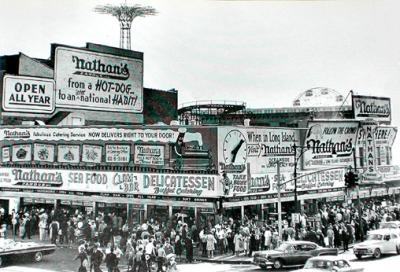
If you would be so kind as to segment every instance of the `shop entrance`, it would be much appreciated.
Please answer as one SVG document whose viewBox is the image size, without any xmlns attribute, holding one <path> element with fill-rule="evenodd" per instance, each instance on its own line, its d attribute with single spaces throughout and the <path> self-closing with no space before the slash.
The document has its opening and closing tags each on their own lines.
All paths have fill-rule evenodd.
<svg viewBox="0 0 400 272">
<path fill-rule="evenodd" d="M 156 220 L 159 222 L 168 222 L 169 218 L 169 208 L 168 206 L 164 206 L 148 205 L 147 208 L 147 218 L 148 220 L 153 219 L 154 221 Z"/>
<path fill-rule="evenodd" d="M 3 213 L 6 215 L 10 214 L 9 213 L 9 200 L 0 199 L 0 209 L 5 212 Z"/>
</svg>

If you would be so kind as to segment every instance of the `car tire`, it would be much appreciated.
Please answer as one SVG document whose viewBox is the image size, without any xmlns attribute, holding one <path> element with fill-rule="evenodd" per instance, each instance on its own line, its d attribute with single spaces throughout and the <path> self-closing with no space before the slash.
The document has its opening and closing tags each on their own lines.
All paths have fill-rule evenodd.
<svg viewBox="0 0 400 272">
<path fill-rule="evenodd" d="M 4 263 L 4 257 L 0 256 L 0 268 L 3 267 Z"/>
<path fill-rule="evenodd" d="M 43 259 L 43 253 L 41 252 L 36 252 L 34 255 L 34 261 L 37 262 L 41 262 Z"/>
<path fill-rule="evenodd" d="M 400 254 L 400 245 L 396 246 L 396 253 L 399 254 Z"/>
<path fill-rule="evenodd" d="M 375 259 L 379 259 L 381 256 L 381 252 L 379 248 L 376 248 L 374 251 L 373 256 Z"/>
<path fill-rule="evenodd" d="M 279 270 L 277 269 L 281 269 L 283 265 L 282 266 L 282 261 L 281 259 L 277 259 L 275 260 L 274 260 L 273 264 L 273 268 Z"/>
<path fill-rule="evenodd" d="M 359 260 L 363 259 L 362 258 L 362 255 L 360 254 L 356 254 L 356 258 Z"/>
</svg>

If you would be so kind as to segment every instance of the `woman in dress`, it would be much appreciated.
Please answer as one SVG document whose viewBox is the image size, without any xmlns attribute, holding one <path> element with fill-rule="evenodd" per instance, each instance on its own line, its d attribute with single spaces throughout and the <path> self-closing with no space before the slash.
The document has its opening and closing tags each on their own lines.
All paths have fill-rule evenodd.
<svg viewBox="0 0 400 272">
<path fill-rule="evenodd" d="M 217 242 L 214 236 L 210 231 L 207 235 L 207 246 L 206 244 L 208 254 L 208 258 L 213 258 L 215 247 L 215 245 Z"/>
</svg>

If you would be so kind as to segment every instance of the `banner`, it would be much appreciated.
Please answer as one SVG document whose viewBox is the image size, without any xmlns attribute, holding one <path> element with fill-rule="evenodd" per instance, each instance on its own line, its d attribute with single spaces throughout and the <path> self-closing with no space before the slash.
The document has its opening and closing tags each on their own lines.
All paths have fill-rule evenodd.
<svg viewBox="0 0 400 272">
<path fill-rule="evenodd" d="M 69 163 L 79 163 L 80 161 L 80 146 L 78 145 L 59 145 L 57 146 L 58 150 L 57 160 L 58 162 Z"/>
<path fill-rule="evenodd" d="M 32 145 L 30 144 L 23 144 L 19 145 L 13 145 L 12 148 L 12 161 L 15 162 L 22 162 L 31 161 L 32 159 Z"/>
<path fill-rule="evenodd" d="M 55 109 L 55 99 L 54 92 L 55 94 L 54 80 L 41 78 L 21 76 L 5 75 L 3 81 L 3 90 L 2 105 L 4 111 L 38 113 L 52 113 Z"/>
<path fill-rule="evenodd" d="M 220 193 L 221 188 L 217 175 L 207 175 L 164 173 L 160 174 L 152 173 L 117 172 L 99 171 L 62 170 L 46 169 L 0 168 L 0 187 L 13 188 L 45 188 L 50 189 L 65 190 L 66 193 L 70 191 L 78 192 L 109 193 L 120 193 L 135 194 L 169 196 L 208 197 L 217 197 Z"/>
<path fill-rule="evenodd" d="M 141 113 L 143 109 L 143 61 L 136 59 L 94 52 L 78 49 L 62 47 L 57 47 L 55 51 L 55 68 L 54 68 L 56 87 L 56 103 L 57 107 L 86 109 L 93 110 Z"/>
<path fill-rule="evenodd" d="M 161 166 L 164 165 L 164 146 L 150 145 L 135 145 L 134 150 L 134 162 L 135 164 L 144 165 L 157 165 Z"/>
<path fill-rule="evenodd" d="M 357 95 L 353 95 L 352 99 L 354 115 L 354 118 L 358 120 L 363 120 L 372 119 L 375 121 L 384 121 L 391 122 L 391 105 L 390 98 L 384 97 L 362 96 Z"/>
<path fill-rule="evenodd" d="M 106 152 L 106 162 L 115 163 L 129 163 L 130 159 L 130 154 L 131 146 L 127 144 L 123 145 L 113 144 L 106 144 L 105 148 Z"/>
<path fill-rule="evenodd" d="M 34 159 L 35 161 L 44 162 L 54 162 L 55 158 L 55 146 L 52 144 L 46 144 L 38 143 L 34 143 Z"/>
<path fill-rule="evenodd" d="M 83 145 L 82 146 L 82 160 L 83 162 L 92 163 L 101 163 L 102 161 L 102 153 L 103 147 L 98 145 L 89 145 L 85 144 Z"/>
<path fill-rule="evenodd" d="M 354 166 L 353 153 L 353 149 L 355 147 L 359 124 L 358 122 L 346 121 L 313 121 L 308 123 L 308 129 L 305 140 L 305 149 L 303 152 L 303 157 L 304 169 L 309 169 L 332 166 Z"/>
</svg>

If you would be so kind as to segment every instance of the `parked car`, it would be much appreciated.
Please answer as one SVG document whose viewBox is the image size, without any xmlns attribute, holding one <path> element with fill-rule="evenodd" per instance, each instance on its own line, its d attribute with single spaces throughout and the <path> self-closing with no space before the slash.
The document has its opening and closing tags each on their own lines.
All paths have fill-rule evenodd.
<svg viewBox="0 0 400 272">
<path fill-rule="evenodd" d="M 375 258 L 380 258 L 382 254 L 396 253 L 400 255 L 400 230 L 396 229 L 379 229 L 377 230 L 369 231 L 367 236 L 367 240 L 363 242 L 354 245 L 353 249 L 353 253 L 355 254 L 358 259 L 360 259 L 364 256 L 372 256 Z"/>
<path fill-rule="evenodd" d="M 303 269 L 296 270 L 292 272 L 324 272 L 328 271 L 339 272 L 363 272 L 365 268 L 358 268 L 352 267 L 350 263 L 341 256 L 319 256 L 317 257 L 313 257 L 307 260 L 306 264 L 304 265 Z"/>
<path fill-rule="evenodd" d="M 291 241 L 282 243 L 277 249 L 273 250 L 258 251 L 254 253 L 253 258 L 253 264 L 257 265 L 264 269 L 268 267 L 271 267 L 275 269 L 279 269 L 283 267 L 290 267 L 303 266 L 308 259 L 315 256 L 328 255 L 338 255 L 338 249 L 334 248 L 325 248 L 320 246 L 315 243 L 306 241 Z"/>
<path fill-rule="evenodd" d="M 386 222 L 381 222 L 379 226 L 380 226 L 380 229 L 388 228 L 391 229 L 400 229 L 400 221 L 388 221 Z"/>
<path fill-rule="evenodd" d="M 19 257 L 28 258 L 32 258 L 35 262 L 39 262 L 43 260 L 43 255 L 47 255 L 53 253 L 56 249 L 56 245 L 50 244 L 41 244 L 33 242 L 17 242 L 11 239 L 0 239 L 0 267 L 4 266 L 4 262 L 12 258 L 21 258 Z"/>
</svg>

